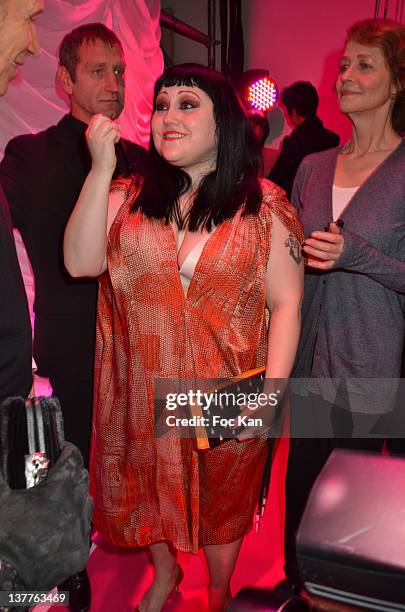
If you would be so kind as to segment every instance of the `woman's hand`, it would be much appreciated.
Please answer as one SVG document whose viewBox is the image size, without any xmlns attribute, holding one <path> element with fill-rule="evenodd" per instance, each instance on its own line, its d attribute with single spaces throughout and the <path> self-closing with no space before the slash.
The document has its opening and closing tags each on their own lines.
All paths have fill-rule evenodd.
<svg viewBox="0 0 405 612">
<path fill-rule="evenodd" d="M 306 263 L 310 267 L 322 270 L 328 270 L 332 268 L 342 254 L 344 247 L 344 239 L 339 227 L 336 223 L 330 223 L 330 232 L 320 231 L 312 232 L 311 237 L 306 239 L 304 243 L 303 250 L 307 256 Z"/>
<path fill-rule="evenodd" d="M 101 114 L 96 114 L 91 120 L 86 131 L 86 138 L 89 150 L 92 157 L 92 168 L 97 171 L 109 173 L 113 174 L 116 165 L 115 144 L 119 142 L 120 138 L 120 127 L 118 123 Z"/>
</svg>

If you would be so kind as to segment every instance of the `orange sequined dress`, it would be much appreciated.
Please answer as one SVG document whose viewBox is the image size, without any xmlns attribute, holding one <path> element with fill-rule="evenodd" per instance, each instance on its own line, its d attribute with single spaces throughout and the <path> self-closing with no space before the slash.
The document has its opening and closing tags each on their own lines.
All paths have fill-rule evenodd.
<svg viewBox="0 0 405 612">
<path fill-rule="evenodd" d="M 120 183 L 128 192 L 128 198 L 119 211 L 110 231 L 107 251 L 108 269 L 100 278 L 95 375 L 95 398 L 91 466 L 91 491 L 95 501 L 94 524 L 104 538 L 119 546 L 132 547 L 143 546 L 159 541 L 169 541 L 177 550 L 196 552 L 200 546 L 232 542 L 250 530 L 260 485 L 266 448 L 263 438 L 238 443 L 233 440 L 207 451 L 197 451 L 192 439 L 162 439 L 154 436 L 153 409 L 153 376 L 177 378 L 226 378 L 264 364 L 267 352 L 267 335 L 265 297 L 265 277 L 271 242 L 272 212 L 301 240 L 303 232 L 294 212 L 275 185 L 263 180 L 263 205 L 258 214 L 242 216 L 240 210 L 232 220 L 221 223 L 210 236 L 198 261 L 186 297 L 181 284 L 173 229 L 162 221 L 147 218 L 140 212 L 130 213 L 135 194 L 130 193 L 129 184 Z"/>
</svg>

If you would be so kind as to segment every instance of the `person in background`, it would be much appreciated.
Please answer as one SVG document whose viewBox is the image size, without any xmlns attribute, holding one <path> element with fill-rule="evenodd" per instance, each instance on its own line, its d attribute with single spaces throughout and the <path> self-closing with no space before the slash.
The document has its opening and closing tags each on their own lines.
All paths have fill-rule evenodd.
<svg viewBox="0 0 405 612">
<path fill-rule="evenodd" d="M 80 448 L 86 468 L 89 460 L 93 395 L 94 350 L 96 317 L 97 283 L 94 279 L 73 279 L 64 268 L 62 248 L 64 228 L 92 163 L 85 140 L 85 130 L 94 114 L 101 113 L 113 119 L 118 118 L 124 108 L 125 72 L 125 60 L 121 43 L 114 32 L 101 23 L 91 23 L 78 27 L 67 34 L 60 44 L 58 78 L 63 89 L 69 98 L 71 110 L 58 124 L 36 134 L 18 136 L 8 143 L 0 168 L 0 180 L 9 202 L 13 224 L 20 232 L 30 260 L 35 280 L 35 301 L 34 356 L 40 376 L 49 378 L 54 395 L 60 400 L 64 421 L 65 437 Z M 117 164 L 115 175 L 127 174 L 141 163 L 148 153 L 141 147 L 124 139 L 116 146 Z M 60 587 L 71 592 L 71 609 L 90 606 L 90 585 L 85 572 Z"/>
<path fill-rule="evenodd" d="M 382 416 L 391 413 L 397 401 L 397 385 L 400 374 L 405 325 L 405 141 L 405 26 L 391 21 L 370 19 L 354 24 L 348 32 L 336 82 L 336 90 L 340 110 L 352 121 L 352 137 L 344 146 L 307 157 L 300 166 L 293 188 L 292 201 L 299 212 L 306 238 L 303 249 L 307 258 L 302 316 L 302 330 L 293 376 L 307 381 L 292 407 L 292 426 L 301 420 L 314 422 L 319 438 L 300 439 L 299 427 L 291 439 L 286 484 L 285 566 L 288 583 L 300 586 L 295 553 L 295 535 L 310 489 L 332 450 L 341 447 L 380 451 L 383 444 L 384 430 L 378 438 L 378 425 Z"/>
<path fill-rule="evenodd" d="M 30 321 L 26 296 L 16 253 L 8 203 L 0 187 L 0 293 L 1 297 L 0 318 L 0 398 L 19 395 L 27 396 L 32 386 L 32 346 Z M 0 4 L 0 96 L 6 93 L 9 81 L 17 75 L 17 66 L 23 64 L 26 58 L 30 56 L 35 57 L 40 52 L 35 26 L 29 27 L 30 20 L 43 10 L 43 0 L 37 0 L 27 3 L 21 1 L 12 6 L 11 0 L 2 0 Z"/>
<path fill-rule="evenodd" d="M 80 453 L 72 444 L 66 443 L 58 460 L 51 469 L 47 478 L 39 485 L 28 490 L 11 490 L 0 472 L 0 590 L 48 590 L 72 574 L 84 568 L 88 554 L 88 542 L 92 504 L 88 494 L 88 474 L 84 469 Z M 0 187 L 0 402 L 8 396 L 27 396 L 32 384 L 32 351 L 31 330 L 26 296 L 18 264 L 7 201 Z M 36 57 L 40 51 L 34 19 L 44 8 L 43 0 L 0 0 L 0 96 L 6 93 L 9 81 L 16 76 L 18 67 L 24 63 L 27 57 Z"/>
<path fill-rule="evenodd" d="M 265 144 L 267 137 L 269 136 L 270 130 L 269 124 L 266 117 L 263 113 L 249 111 L 248 116 L 249 122 L 253 131 L 254 136 L 258 146 L 258 151 L 260 160 L 259 167 L 259 172 L 260 176 L 267 176 L 270 170 L 271 164 L 271 151 Z"/>
<path fill-rule="evenodd" d="M 61 402 L 66 438 L 78 446 L 82 453 L 85 465 L 88 466 L 92 410 L 97 281 L 93 279 L 73 279 L 67 272 L 63 264 L 62 244 L 64 228 L 76 201 L 91 164 L 84 136 L 87 125 L 94 114 L 101 113 L 113 119 L 118 118 L 124 108 L 125 62 L 122 46 L 115 33 L 99 22 L 80 26 L 67 34 L 60 44 L 58 78 L 63 89 L 69 98 L 71 110 L 58 124 L 36 134 L 22 135 L 9 141 L 0 168 L 0 180 L 10 205 L 13 224 L 20 232 L 28 254 L 35 278 L 35 302 L 34 356 L 40 376 L 49 378 L 54 394 Z M 147 154 L 143 148 L 124 139 L 117 146 L 117 162 L 116 175 L 127 174 L 143 160 Z"/>
<path fill-rule="evenodd" d="M 169 68 L 156 82 L 152 122 L 151 168 L 145 175 L 134 174 L 131 180 L 113 182 L 109 199 L 110 185 L 116 162 L 113 145 L 119 140 L 119 126 L 103 116 L 94 117 L 88 128 L 88 140 L 93 158 L 92 168 L 65 231 L 65 264 L 73 276 L 100 276 L 94 420 L 90 484 L 96 501 L 94 522 L 101 535 L 112 543 L 129 548 L 147 546 L 154 563 L 154 580 L 138 606 L 142 612 L 159 612 L 171 591 L 178 585 L 183 573 L 175 560 L 178 551 L 197 553 L 203 547 L 209 570 L 208 598 L 211 612 L 222 612 L 231 598 L 229 585 L 244 535 L 251 529 L 268 445 L 264 435 L 255 439 L 231 439 L 215 448 L 197 452 L 194 441 L 181 430 L 165 439 L 156 436 L 154 421 L 154 378 L 207 379 L 230 378 L 254 367 L 266 365 L 267 378 L 288 378 L 293 363 L 299 336 L 303 270 L 300 243 L 303 237 L 297 216 L 279 188 L 258 176 L 257 148 L 247 117 L 225 76 L 200 65 L 186 64 Z"/>
<path fill-rule="evenodd" d="M 279 155 L 270 173 L 268 178 L 284 189 L 288 199 L 291 199 L 292 186 L 299 166 L 306 155 L 332 148 L 337 147 L 340 140 L 338 135 L 324 127 L 322 122 L 317 115 L 319 97 L 316 89 L 310 82 L 299 81 L 281 91 L 281 101 L 286 119 L 292 129 L 292 133 L 284 138 Z"/>
</svg>

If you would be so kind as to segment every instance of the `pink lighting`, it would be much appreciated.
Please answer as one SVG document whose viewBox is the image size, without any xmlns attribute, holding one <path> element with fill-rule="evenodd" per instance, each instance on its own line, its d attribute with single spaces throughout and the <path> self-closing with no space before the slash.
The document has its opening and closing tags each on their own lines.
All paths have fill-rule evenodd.
<svg viewBox="0 0 405 612">
<path fill-rule="evenodd" d="M 275 83 L 267 76 L 262 78 L 249 85 L 247 89 L 246 97 L 249 107 L 261 111 L 266 111 L 273 107 L 277 99 L 277 88 Z"/>
<path fill-rule="evenodd" d="M 278 98 L 278 89 L 274 80 L 270 78 L 268 70 L 263 68 L 256 68 L 245 71 L 241 76 L 236 89 L 247 110 L 254 112 L 265 113 L 274 106 Z"/>
</svg>

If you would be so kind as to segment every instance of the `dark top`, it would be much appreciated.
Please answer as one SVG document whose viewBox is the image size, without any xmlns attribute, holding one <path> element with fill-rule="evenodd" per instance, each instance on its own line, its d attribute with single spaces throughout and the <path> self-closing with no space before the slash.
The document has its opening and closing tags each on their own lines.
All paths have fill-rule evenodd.
<svg viewBox="0 0 405 612">
<path fill-rule="evenodd" d="M 9 202 L 13 225 L 20 230 L 33 270 L 35 279 L 35 295 L 34 310 L 36 315 L 34 353 L 40 373 L 50 377 L 53 367 L 61 367 L 61 359 L 66 359 L 63 367 L 75 367 L 78 373 L 85 367 L 92 370 L 97 293 L 97 279 L 73 279 L 65 269 L 63 258 L 63 235 L 66 224 L 91 166 L 91 159 L 84 136 L 87 125 L 67 114 L 58 124 L 34 135 L 21 135 L 11 140 L 6 147 L 4 158 L 0 165 L 0 180 Z M 142 147 L 123 139 L 116 147 L 117 169 L 114 176 L 127 173 L 141 165 L 148 154 Z M 84 348 L 75 356 L 65 357 L 64 346 L 73 346 L 70 335 L 75 333 L 77 317 L 86 318 L 88 332 L 81 331 L 80 345 Z"/>
<path fill-rule="evenodd" d="M 0 186 L 0 401 L 8 396 L 27 395 L 32 383 L 32 352 L 31 327 L 26 296 L 18 261 L 15 247 L 9 210 L 3 191 Z"/>
<path fill-rule="evenodd" d="M 339 146 L 340 137 L 337 134 L 325 128 L 322 122 L 317 116 L 306 120 L 300 125 L 296 127 L 290 135 L 285 137 L 282 144 L 279 156 L 275 164 L 270 173 L 268 178 L 284 189 L 289 200 L 290 199 L 294 180 L 296 174 L 299 166 L 304 157 L 310 154 Z"/>
</svg>

